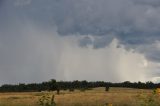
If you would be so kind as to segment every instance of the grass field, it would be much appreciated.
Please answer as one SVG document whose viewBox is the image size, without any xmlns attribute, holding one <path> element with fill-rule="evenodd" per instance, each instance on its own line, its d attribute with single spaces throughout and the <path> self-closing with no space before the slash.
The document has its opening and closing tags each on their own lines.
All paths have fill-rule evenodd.
<svg viewBox="0 0 160 106">
<path fill-rule="evenodd" d="M 55 106 L 107 106 L 104 104 L 108 103 L 112 103 L 113 105 L 114 106 L 160 106 L 160 97 L 158 94 L 154 95 L 152 90 L 130 89 L 132 88 L 110 88 L 109 92 L 107 92 L 106 93 L 105 88 L 95 88 L 91 90 L 87 90 L 83 92 L 78 90 L 76 90 L 73 92 L 65 91 L 61 91 L 59 96 L 58 94 L 57 96 L 56 92 L 35 92 L 11 93 L 0 93 L 0 106 L 38 106 L 39 97 L 40 99 L 44 94 L 55 95 L 55 101 L 57 105 Z"/>
</svg>

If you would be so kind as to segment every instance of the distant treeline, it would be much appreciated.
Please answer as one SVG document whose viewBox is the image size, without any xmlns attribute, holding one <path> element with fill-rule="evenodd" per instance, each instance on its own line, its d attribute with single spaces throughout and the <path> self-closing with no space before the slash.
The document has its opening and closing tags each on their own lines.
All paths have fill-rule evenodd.
<svg viewBox="0 0 160 106">
<path fill-rule="evenodd" d="M 16 85 L 6 84 L 1 86 L 0 88 L 0 92 L 32 92 L 49 91 L 53 91 L 58 90 L 56 91 L 63 90 L 68 90 L 73 91 L 75 89 L 89 89 L 97 87 L 107 87 L 105 88 L 114 87 L 125 87 L 130 88 L 147 89 L 153 89 L 159 87 L 160 87 L 160 83 L 154 84 L 156 83 L 148 82 L 145 83 L 141 82 L 136 82 L 132 83 L 128 81 L 127 81 L 120 83 L 114 83 L 101 81 L 91 82 L 85 81 L 87 80 L 81 81 L 77 81 L 79 80 L 73 81 L 57 81 L 54 79 L 51 80 L 46 82 L 39 83 L 35 83 L 27 84 L 21 83 Z"/>
</svg>

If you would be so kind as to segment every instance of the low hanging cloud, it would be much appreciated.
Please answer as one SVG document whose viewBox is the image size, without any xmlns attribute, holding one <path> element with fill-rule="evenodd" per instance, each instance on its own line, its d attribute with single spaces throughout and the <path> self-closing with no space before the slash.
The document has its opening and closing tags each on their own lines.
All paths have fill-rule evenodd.
<svg viewBox="0 0 160 106">
<path fill-rule="evenodd" d="M 2 61 L 0 65 L 1 75 L 0 79 L 2 84 L 6 82 L 10 83 L 25 82 L 39 82 L 53 78 L 55 78 L 58 80 L 84 80 L 94 81 L 98 80 L 111 81 L 116 82 L 129 80 L 132 81 L 146 81 L 154 76 L 150 70 L 155 68 L 150 66 L 150 64 L 143 54 L 137 53 L 132 50 L 127 50 L 123 47 L 115 37 L 107 47 L 96 49 L 94 47 L 94 38 L 90 38 L 93 36 L 85 35 L 77 37 L 73 35 L 67 36 L 60 36 L 55 30 L 45 31 L 31 24 L 29 26 L 24 28 L 26 30 L 21 29 L 22 33 L 21 32 L 21 37 L 17 37 L 16 39 L 8 39 L 1 41 L 1 53 L 0 57 Z M 80 41 L 84 37 L 87 37 L 93 40 L 91 43 L 84 47 L 79 45 Z"/>
<path fill-rule="evenodd" d="M 135 53 L 131 51 L 127 51 L 123 48 L 117 48 L 118 44 L 118 42 L 115 38 L 107 47 L 99 49 L 98 50 L 93 48 L 93 45 L 88 45 L 88 47 L 84 48 L 80 47 L 75 44 L 74 45 L 69 43 L 69 45 L 64 46 L 64 50 L 61 57 L 60 62 L 60 66 L 62 66 L 60 69 L 64 71 L 65 78 L 68 80 L 79 79 L 81 80 L 86 79 L 91 81 L 95 80 L 114 81 L 114 82 L 119 81 L 127 81 L 125 80 L 137 81 L 141 80 L 142 81 L 146 81 L 148 76 L 146 76 L 148 72 L 149 74 L 148 65 L 147 61 L 148 62 L 142 54 Z"/>
<path fill-rule="evenodd" d="M 160 73 L 158 71 L 160 67 L 159 49 L 160 49 L 160 24 L 159 20 L 160 18 L 160 2 L 157 0 L 135 0 L 120 0 L 116 1 L 110 0 L 49 0 L 1 0 L 0 3 L 0 77 L 0 84 L 7 83 L 30 82 L 39 82 L 53 78 L 60 80 L 99 80 L 112 81 L 116 82 L 129 80 L 130 81 L 147 81 L 149 80 L 158 81 Z"/>
</svg>

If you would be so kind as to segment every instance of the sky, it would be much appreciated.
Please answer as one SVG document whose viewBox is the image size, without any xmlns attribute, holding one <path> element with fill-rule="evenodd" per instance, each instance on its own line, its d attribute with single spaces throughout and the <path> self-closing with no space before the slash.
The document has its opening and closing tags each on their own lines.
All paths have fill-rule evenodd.
<svg viewBox="0 0 160 106">
<path fill-rule="evenodd" d="M 117 82 L 128 81 L 135 82 L 140 81 L 145 82 L 147 81 L 160 82 L 160 26 L 160 0 L 0 0 L 0 84 L 30 83 L 46 81 L 52 79 L 68 81 L 78 80 L 97 81 L 106 81 Z"/>
</svg>

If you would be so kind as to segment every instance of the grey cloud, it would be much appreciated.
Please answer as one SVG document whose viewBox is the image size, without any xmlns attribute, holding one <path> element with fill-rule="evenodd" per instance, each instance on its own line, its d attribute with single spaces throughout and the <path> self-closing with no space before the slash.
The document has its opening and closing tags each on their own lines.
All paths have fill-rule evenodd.
<svg viewBox="0 0 160 106">
<path fill-rule="evenodd" d="M 52 42 L 56 42 L 56 40 L 52 41 L 48 41 L 48 39 L 52 38 L 52 34 L 44 34 L 48 32 L 57 32 L 59 37 L 62 38 L 73 36 L 78 38 L 78 43 L 81 49 L 86 49 L 83 47 L 92 46 L 96 50 L 100 51 L 110 45 L 114 39 L 118 39 L 119 43 L 118 47 L 122 49 L 121 45 L 125 46 L 125 47 L 130 53 L 130 49 L 134 49 L 134 52 L 144 54 L 149 61 L 158 62 L 160 61 L 159 56 L 160 52 L 154 43 L 160 40 L 160 8 L 160 4 L 159 0 L 92 0 L 11 0 L 0 0 L 0 18 L 0 60 L 1 70 L 6 70 L 2 72 L 4 76 L 12 76 L 8 82 L 12 82 L 14 78 L 17 77 L 16 73 L 20 72 L 21 75 L 25 75 L 24 80 L 29 82 L 28 77 L 34 77 L 34 73 L 38 74 L 37 75 L 34 80 L 37 81 L 41 80 L 45 76 L 53 77 L 45 73 L 43 69 L 49 72 L 53 71 L 55 73 L 54 76 L 58 73 L 58 74 L 62 74 L 58 77 L 63 77 L 63 71 L 60 72 L 54 71 L 56 66 L 58 62 L 57 63 L 50 57 L 56 57 L 55 61 L 60 59 L 56 59 L 62 57 L 56 54 L 60 54 L 61 50 L 58 48 L 63 48 L 61 43 L 63 42 L 61 40 L 60 43 L 50 43 Z M 33 30 L 37 31 L 34 26 L 38 27 L 38 32 L 40 28 L 43 34 L 35 32 Z M 23 79 L 20 75 L 17 79 Z M 62 62 L 63 64 L 67 64 L 67 62 Z M 36 37 L 31 37 L 35 34 Z M 79 50 L 83 52 L 86 50 Z M 28 24 L 32 22 L 32 25 Z M 53 47 L 50 45 L 56 45 Z M 28 69 L 31 72 L 27 72 Z M 36 70 L 40 70 L 38 73 Z M 68 53 L 67 50 L 64 52 Z M 92 50 L 96 53 L 98 52 Z M 100 52 L 100 54 L 104 54 Z M 85 52 L 83 55 L 85 56 Z M 53 56 L 53 54 L 57 56 Z M 10 75 L 6 74 L 10 73 Z"/>
<path fill-rule="evenodd" d="M 90 45 L 94 46 L 93 47 L 93 48 L 98 49 L 99 48 L 103 48 L 107 46 L 105 45 L 109 45 L 111 43 L 115 36 L 111 34 L 109 35 L 111 36 L 90 36 L 92 35 L 85 36 L 83 35 L 81 39 L 79 41 L 79 45 L 82 47 L 86 47 Z"/>
<path fill-rule="evenodd" d="M 57 30 L 60 35 L 71 35 L 80 36 L 91 35 L 95 37 L 95 41 L 92 43 L 95 48 L 99 48 L 104 47 L 110 43 L 114 37 L 120 40 L 120 43 L 124 44 L 128 48 L 135 48 L 139 45 L 144 45 L 149 43 L 151 44 L 155 42 L 155 40 L 160 40 L 159 34 L 160 24 L 159 18 L 160 20 L 160 15 L 159 1 L 157 0 L 152 1 L 148 0 L 120 0 L 116 1 L 110 0 L 99 0 L 101 1 L 93 0 L 94 1 L 88 0 L 81 0 L 77 1 L 73 0 L 66 0 L 68 1 L 62 0 L 32 0 L 23 1 L 16 0 L 14 1 L 5 1 L 5 6 L 9 8 L 4 7 L 3 9 L 5 14 L 2 15 L 3 21 L 2 19 L 3 27 L 7 30 L 10 25 L 19 26 L 22 26 L 17 24 L 17 22 L 26 25 L 24 24 L 28 22 L 25 20 L 30 20 L 35 24 L 44 28 L 44 29 L 57 27 Z M 84 46 L 91 43 L 90 39 L 84 37 L 84 38 L 80 40 L 80 46 Z M 18 2 L 20 4 L 27 4 L 25 5 L 13 5 Z M 98 39 L 96 36 L 100 36 Z"/>
<path fill-rule="evenodd" d="M 159 20 L 160 16 L 159 14 L 160 12 L 160 8 L 152 7 L 147 5 L 146 7 L 145 3 L 151 4 L 149 3 L 154 3 L 158 4 L 156 0 L 152 2 L 147 1 L 143 0 L 139 1 L 125 0 L 120 0 L 116 1 L 110 0 L 91 1 L 83 0 L 78 1 L 72 0 L 64 1 L 66 0 L 45 0 L 47 1 L 41 0 L 33 0 L 29 5 L 21 7 L 17 6 L 11 6 L 12 12 L 22 20 L 22 19 L 26 19 L 33 20 L 34 23 L 44 25 L 55 26 L 57 27 L 57 31 L 62 35 L 68 35 L 72 34 L 77 35 L 77 34 L 81 35 L 85 35 L 89 34 L 94 35 L 101 35 L 110 36 L 109 33 L 116 33 L 117 37 L 125 35 L 136 34 L 136 37 L 141 36 L 148 35 L 147 33 L 155 34 L 159 33 L 160 24 Z M 140 4 L 142 5 L 137 5 Z"/>
<path fill-rule="evenodd" d="M 134 0 L 135 3 L 139 5 L 148 5 L 158 7 L 160 6 L 160 1 L 158 0 L 151 0 L 153 1 L 149 0 Z"/>
<path fill-rule="evenodd" d="M 135 49 L 137 51 L 141 53 L 145 54 L 146 58 L 149 60 L 159 63 L 160 61 L 159 54 L 160 56 L 160 47 L 158 39 L 156 40 L 155 38 L 155 42 L 151 44 L 147 43 L 149 44 L 142 45 L 138 45 Z"/>
<path fill-rule="evenodd" d="M 56 78 L 57 74 L 56 72 L 56 68 L 55 68 L 58 63 L 58 55 L 54 56 L 55 54 L 59 54 L 56 52 L 59 52 L 54 45 L 55 41 L 54 40 L 50 35 L 54 34 L 53 33 L 47 34 L 48 33 L 40 30 L 36 31 L 38 30 L 31 24 L 29 26 L 25 26 L 19 27 L 19 31 L 16 32 L 15 30 L 9 30 L 9 32 L 4 34 L 0 34 L 0 84 L 9 83 L 16 83 L 23 82 L 27 83 L 36 82 L 40 82 L 48 80 L 52 78 Z M 62 75 L 58 75 L 59 79 L 63 78 L 63 73 L 60 74 Z M 57 60 L 57 63 L 55 63 L 55 60 Z"/>
</svg>

